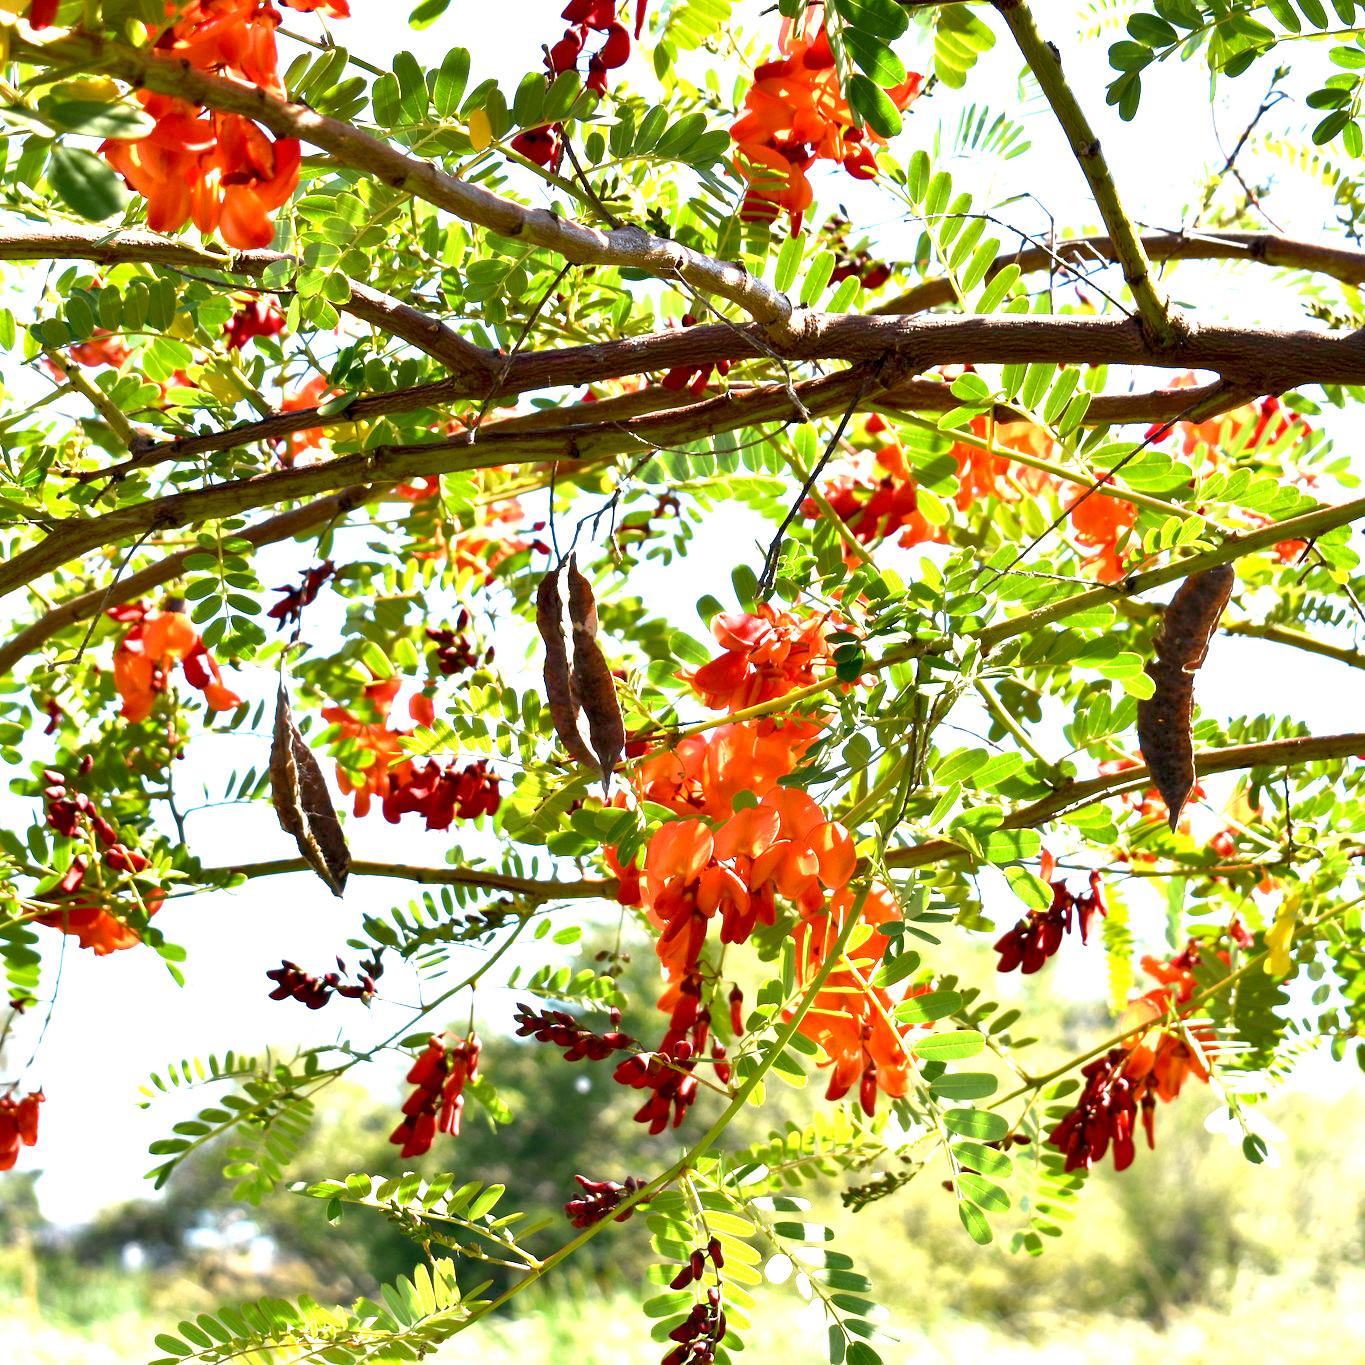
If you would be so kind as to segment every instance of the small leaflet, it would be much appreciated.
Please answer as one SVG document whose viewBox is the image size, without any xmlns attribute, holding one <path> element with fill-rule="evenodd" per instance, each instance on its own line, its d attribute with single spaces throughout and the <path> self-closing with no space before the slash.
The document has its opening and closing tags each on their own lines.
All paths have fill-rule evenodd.
<svg viewBox="0 0 1365 1365">
<path fill-rule="evenodd" d="M 537 625 L 546 650 L 544 673 L 547 699 L 555 731 L 573 759 L 601 771 L 604 791 L 608 789 L 611 775 L 620 762 L 626 743 L 624 723 L 613 677 L 597 638 L 598 622 L 594 593 L 572 557 L 544 577 L 537 591 Z M 567 590 L 567 617 L 565 611 L 565 586 Z"/>
<path fill-rule="evenodd" d="M 320 766 L 293 721 L 288 697 L 282 680 L 279 688 L 270 764 L 272 802 L 282 828 L 294 838 L 301 854 L 337 897 L 342 895 L 350 865 L 349 851 Z"/>
<path fill-rule="evenodd" d="M 1155 657 L 1144 669 L 1156 687 L 1152 696 L 1138 703 L 1138 739 L 1154 783 L 1168 808 L 1170 828 L 1174 831 L 1196 778 L 1192 736 L 1194 672 L 1204 663 L 1210 641 L 1231 595 L 1236 575 L 1230 563 L 1189 576 L 1166 607 L 1160 631 L 1154 641 Z"/>
</svg>

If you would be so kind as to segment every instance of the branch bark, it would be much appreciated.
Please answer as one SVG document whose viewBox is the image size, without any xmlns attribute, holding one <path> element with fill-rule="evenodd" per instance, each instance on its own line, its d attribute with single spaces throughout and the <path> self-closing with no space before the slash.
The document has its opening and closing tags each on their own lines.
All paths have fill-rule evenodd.
<svg viewBox="0 0 1365 1365">
<path fill-rule="evenodd" d="M 1326 275 L 1353 286 L 1365 283 L 1365 251 L 1319 244 L 1271 233 L 1247 231 L 1211 232 L 1193 228 L 1190 232 L 1144 234 L 1138 239 L 1150 261 L 1211 260 L 1248 261 L 1272 267 L 1303 270 Z M 1059 261 L 1080 266 L 1120 260 L 1113 237 L 1103 234 L 1063 240 L 1051 245 L 1021 247 L 1016 252 L 1002 253 L 987 271 L 987 281 L 1012 263 L 1026 274 L 1054 268 Z M 947 277 L 925 281 L 869 311 L 875 315 L 896 315 L 914 313 L 957 302 L 954 284 Z"/>
<path fill-rule="evenodd" d="M 1032 316 L 913 317 L 810 314 L 801 337 L 780 352 L 784 359 L 796 361 L 894 361 L 902 374 L 885 392 L 900 391 L 907 377 L 945 365 L 1032 363 L 1177 367 L 1218 373 L 1246 392 L 1236 401 L 1312 383 L 1365 384 L 1365 334 L 1330 335 L 1317 332 L 1222 326 L 1189 327 L 1176 348 L 1164 351 L 1150 345 L 1132 321 L 1108 317 Z M 511 357 L 494 385 L 466 383 L 456 378 L 358 398 L 343 411 L 324 416 L 315 408 L 277 414 L 220 431 L 176 438 L 147 447 L 135 460 L 89 474 L 89 478 L 119 478 L 134 469 L 274 439 L 299 430 L 365 421 L 393 413 L 443 407 L 462 398 L 486 397 L 493 390 L 509 399 L 522 392 L 592 383 L 678 367 L 702 369 L 723 360 L 763 360 L 773 354 L 756 329 L 715 324 Z M 1200 396 L 1200 390 L 1160 390 L 1151 395 L 1112 395 L 1097 399 L 1092 421 L 1151 421 L 1178 415 Z M 926 412 L 954 405 L 931 380 L 904 390 Z"/>
</svg>

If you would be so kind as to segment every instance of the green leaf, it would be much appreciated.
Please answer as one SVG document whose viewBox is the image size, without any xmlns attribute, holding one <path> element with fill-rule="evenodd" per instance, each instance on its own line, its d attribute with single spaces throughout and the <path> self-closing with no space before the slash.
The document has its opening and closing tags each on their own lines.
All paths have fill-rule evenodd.
<svg viewBox="0 0 1365 1365">
<path fill-rule="evenodd" d="M 894 1016 L 899 1022 L 914 1024 L 928 1023 L 953 1014 L 961 1009 L 963 1003 L 961 994 L 954 990 L 940 990 L 909 996 L 894 1008 Z"/>
<path fill-rule="evenodd" d="M 38 102 L 37 108 L 45 121 L 58 130 L 90 137 L 130 140 L 144 138 L 156 127 L 155 121 L 140 106 L 130 102 L 110 103 L 86 99 L 68 99 L 55 92 Z"/>
<path fill-rule="evenodd" d="M 959 1201 L 958 1206 L 959 1217 L 968 1233 L 975 1242 L 981 1245 L 989 1244 L 993 1239 L 993 1232 L 985 1215 L 980 1209 L 965 1201 Z"/>
<path fill-rule="evenodd" d="M 912 1044 L 912 1049 L 920 1058 L 946 1061 L 974 1056 L 981 1052 L 985 1044 L 984 1036 L 976 1030 L 954 1030 L 933 1034 Z"/>
<path fill-rule="evenodd" d="M 982 1142 L 995 1142 L 1003 1139 L 1009 1130 L 1009 1125 L 1003 1116 L 990 1111 L 964 1107 L 945 1110 L 943 1117 L 944 1126 L 951 1132 Z"/>
<path fill-rule="evenodd" d="M 855 73 L 849 78 L 845 92 L 850 108 L 868 126 L 881 136 L 889 138 L 899 133 L 902 127 L 901 117 L 893 102 L 880 86 L 861 73 Z"/>
<path fill-rule="evenodd" d="M 91 152 L 78 148 L 60 145 L 53 149 L 47 173 L 53 188 L 67 205 L 82 216 L 91 221 L 102 221 L 121 211 L 129 197 L 121 181 L 108 163 Z"/>
</svg>

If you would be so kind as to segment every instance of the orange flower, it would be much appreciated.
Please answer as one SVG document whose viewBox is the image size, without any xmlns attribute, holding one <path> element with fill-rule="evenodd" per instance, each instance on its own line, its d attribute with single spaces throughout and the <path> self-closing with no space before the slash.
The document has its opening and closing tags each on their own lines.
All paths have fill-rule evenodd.
<svg viewBox="0 0 1365 1365">
<path fill-rule="evenodd" d="M 321 713 L 323 719 L 340 727 L 343 739 L 351 741 L 371 756 L 372 761 L 356 775 L 337 764 L 338 783 L 343 794 L 354 794 L 354 813 L 358 818 L 367 815 L 375 795 L 382 801 L 389 793 L 391 774 L 401 778 L 412 773 L 412 763 L 405 756 L 400 741 L 409 731 L 389 729 L 385 721 L 401 683 L 397 676 L 369 684 L 365 689 L 365 697 L 378 719 L 374 722 L 358 720 L 351 712 L 340 706 L 324 708 Z"/>
<path fill-rule="evenodd" d="M 37 1140 L 38 1105 L 44 1101 L 44 1094 L 38 1090 L 16 1100 L 10 1093 L 0 1097 L 0 1171 L 10 1170 L 15 1166 L 22 1145 L 34 1146 Z"/>
<path fill-rule="evenodd" d="M 149 612 L 138 603 L 109 610 L 110 618 L 134 623 L 114 651 L 114 684 L 122 699 L 121 716 L 135 724 L 149 716 L 157 694 L 168 690 L 170 673 L 176 662 L 183 662 L 187 681 L 204 694 L 211 711 L 233 710 L 242 704 L 240 698 L 223 684 L 218 666 L 208 653 L 189 618 L 179 611 Z"/>
<path fill-rule="evenodd" d="M 786 57 L 759 65 L 745 100 L 745 112 L 730 130 L 739 151 L 738 170 L 749 183 L 741 215 L 751 221 L 773 221 L 781 211 L 788 214 L 793 235 L 800 229 L 801 217 L 814 198 L 806 172 L 819 159 L 838 162 L 857 179 L 875 179 L 877 170 L 873 146 L 885 141 L 875 133 L 859 126 L 841 90 L 834 54 L 824 30 L 822 7 L 812 4 L 798 33 L 786 23 L 780 46 Z M 897 109 L 904 110 L 919 92 L 922 78 L 913 72 L 902 84 L 886 92 Z"/>
<path fill-rule="evenodd" d="M 307 427 L 289 433 L 283 437 L 279 451 L 279 460 L 287 467 L 292 467 L 298 456 L 308 451 L 319 448 L 324 437 L 324 429 L 320 427 Z M 285 398 L 280 405 L 281 412 L 299 412 L 317 407 L 328 393 L 327 379 L 321 375 L 316 375 L 293 394 Z"/>
<path fill-rule="evenodd" d="M 867 545 L 901 531 L 898 543 L 904 547 L 946 539 L 944 529 L 930 525 L 919 511 L 915 482 L 907 466 L 903 449 L 896 443 L 891 443 L 876 453 L 870 476 L 851 475 L 833 480 L 823 488 L 825 499 L 856 538 Z M 802 506 L 802 514 L 812 521 L 823 514 L 813 499 Z M 856 557 L 846 550 L 845 561 L 853 564 Z"/>
<path fill-rule="evenodd" d="M 81 947 L 91 949 L 98 957 L 137 946 L 142 941 L 138 930 L 116 915 L 105 905 L 88 901 L 64 902 L 53 912 L 36 917 L 34 922 L 74 936 Z M 163 904 L 164 892 L 158 886 L 145 894 L 148 916 L 155 914 Z"/>
<path fill-rule="evenodd" d="M 1070 504 L 1070 520 L 1075 543 L 1089 552 L 1088 564 L 1100 582 L 1115 582 L 1125 577 L 1125 568 L 1119 556 L 1118 543 L 1121 536 L 1135 524 L 1138 509 L 1130 502 L 1096 493 L 1082 496 Z"/>
<path fill-rule="evenodd" d="M 802 618 L 776 610 L 764 602 L 755 613 L 729 613 L 716 616 L 711 629 L 725 653 L 685 677 L 708 706 L 733 712 L 768 701 L 817 681 L 816 667 L 827 662 L 831 653 L 826 637 L 827 617 Z"/>
</svg>

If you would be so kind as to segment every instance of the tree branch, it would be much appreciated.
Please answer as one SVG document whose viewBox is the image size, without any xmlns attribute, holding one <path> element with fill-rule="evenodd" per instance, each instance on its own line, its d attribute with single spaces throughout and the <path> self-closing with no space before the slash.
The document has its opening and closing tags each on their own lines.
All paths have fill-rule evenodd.
<svg viewBox="0 0 1365 1365">
<path fill-rule="evenodd" d="M 297 266 L 295 257 L 268 250 L 219 253 L 142 230 L 110 232 L 70 225 L 45 229 L 10 228 L 0 234 L 0 260 L 27 261 L 77 259 L 104 264 L 143 263 L 183 270 L 206 269 L 259 279 L 270 265 L 282 262 Z M 490 383 L 501 361 L 496 353 L 474 345 L 435 318 L 387 294 L 349 279 L 350 300 L 336 307 L 383 332 L 398 337 L 437 360 L 470 384 Z"/>
<path fill-rule="evenodd" d="M 146 89 L 252 119 L 280 137 L 296 138 L 330 152 L 338 161 L 478 226 L 553 252 L 570 262 L 637 269 L 672 283 L 679 275 L 695 290 L 736 303 L 776 338 L 789 338 L 794 309 L 789 299 L 738 265 L 722 262 L 633 226 L 602 232 L 547 210 L 532 209 L 468 183 L 408 154 L 395 141 L 385 140 L 254 87 L 211 75 L 144 49 L 134 49 L 96 35 L 50 28 L 37 33 L 21 21 L 13 30 L 11 57 L 34 64 L 107 74 Z"/>
<path fill-rule="evenodd" d="M 1189 232 L 1143 234 L 1139 240 L 1144 251 L 1152 261 L 1207 260 L 1247 261 L 1284 269 L 1298 269 L 1324 274 L 1350 285 L 1365 284 L 1365 251 L 1318 244 L 1271 233 L 1246 231 L 1212 232 L 1194 228 Z M 1104 234 L 1063 240 L 1052 245 L 1026 247 L 1000 255 L 987 271 L 986 280 L 992 279 L 1011 263 L 1017 265 L 1024 274 L 1050 269 L 1060 261 L 1080 266 L 1120 260 L 1113 238 Z M 947 277 L 927 280 L 868 311 L 875 315 L 909 314 L 956 302 L 957 296 L 951 281 Z"/>
<path fill-rule="evenodd" d="M 17 663 L 68 626 L 96 615 L 106 607 L 132 601 L 183 574 L 186 559 L 199 550 L 193 544 L 125 578 L 118 579 L 105 588 L 96 589 L 65 600 L 0 646 L 0 676 L 7 676 Z M 342 516 L 353 509 L 383 494 L 383 486 L 354 488 L 295 508 L 236 534 L 256 548 L 299 536 Z"/>
<path fill-rule="evenodd" d="M 780 353 L 787 360 L 859 362 L 893 358 L 901 373 L 883 387 L 887 394 L 904 392 L 925 411 L 943 410 L 945 393 L 930 380 L 907 388 L 906 378 L 944 365 L 1031 363 L 1180 367 L 1216 372 L 1245 391 L 1235 402 L 1312 383 L 1365 384 L 1365 334 L 1328 335 L 1319 332 L 1219 326 L 1189 327 L 1176 348 L 1165 352 L 1148 345 L 1139 328 L 1126 319 L 1076 316 L 913 317 L 809 314 L 801 337 Z M 702 369 L 721 360 L 765 360 L 774 352 L 756 328 L 708 325 L 510 357 L 500 373 L 496 392 L 509 398 L 526 391 L 586 384 L 679 367 Z M 217 432 L 178 437 L 149 446 L 133 461 L 85 474 L 86 479 L 121 477 L 133 469 L 275 439 L 302 429 L 366 421 L 392 413 L 445 406 L 458 399 L 484 396 L 490 386 L 451 379 L 360 397 L 341 411 L 323 415 L 315 408 L 282 413 Z M 1161 390 L 1149 395 L 1104 395 L 1093 401 L 1094 421 L 1147 421 L 1176 416 L 1208 390 Z M 881 397 L 870 392 L 867 405 L 876 406 Z"/>
<path fill-rule="evenodd" d="M 1118 191 L 1099 142 L 1062 71 L 1060 54 L 1055 46 L 1041 38 L 1026 0 L 993 0 L 1058 120 L 1087 181 L 1113 243 L 1114 249 L 1148 335 L 1159 350 L 1176 345 L 1182 329 L 1170 314 L 1168 301 L 1158 291 L 1150 270 L 1150 262 L 1138 234 L 1120 202 Z"/>
<path fill-rule="evenodd" d="M 616 879 L 588 879 L 567 882 L 527 878 L 467 867 L 418 867 L 361 860 L 350 863 L 350 875 L 399 879 L 423 885 L 455 885 L 488 888 L 538 900 L 613 898 L 619 885 Z M 302 858 L 287 858 L 262 862 L 204 869 L 209 876 L 240 876 L 248 879 L 312 871 L 310 865 Z"/>
</svg>

